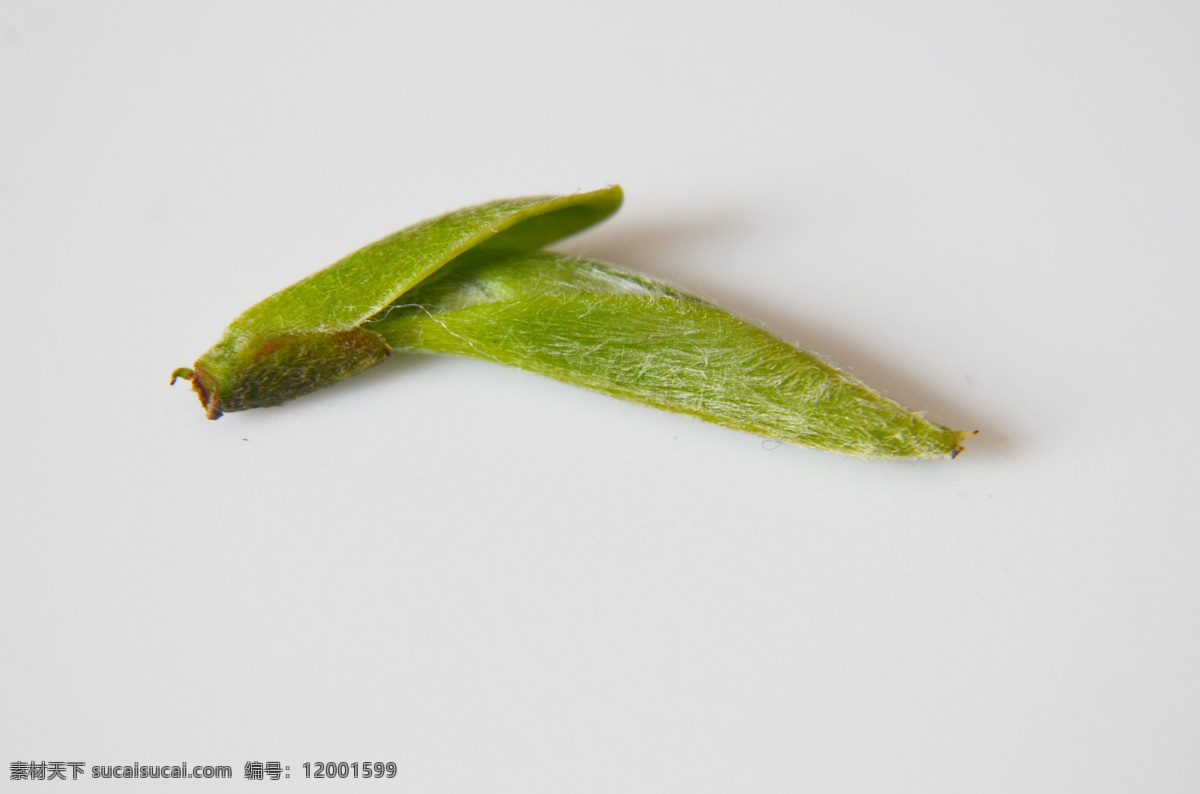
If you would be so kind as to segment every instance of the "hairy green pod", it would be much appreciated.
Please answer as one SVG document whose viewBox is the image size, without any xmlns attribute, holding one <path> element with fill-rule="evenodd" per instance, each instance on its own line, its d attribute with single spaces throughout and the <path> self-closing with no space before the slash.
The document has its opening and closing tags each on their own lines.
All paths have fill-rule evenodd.
<svg viewBox="0 0 1200 794">
<path fill-rule="evenodd" d="M 539 250 L 544 245 L 608 216 L 621 204 L 619 187 L 571 196 L 500 201 L 466 209 L 413 226 L 361 250 L 251 308 L 232 323 L 216 346 L 175 375 L 190 377 L 210 419 L 229 411 L 279 404 L 372 366 L 393 351 L 465 355 L 515 366 L 621 398 L 778 439 L 861 457 L 941 457 L 957 455 L 963 434 L 931 422 L 876 393 L 823 360 L 710 303 L 671 286 L 597 262 Z"/>
</svg>

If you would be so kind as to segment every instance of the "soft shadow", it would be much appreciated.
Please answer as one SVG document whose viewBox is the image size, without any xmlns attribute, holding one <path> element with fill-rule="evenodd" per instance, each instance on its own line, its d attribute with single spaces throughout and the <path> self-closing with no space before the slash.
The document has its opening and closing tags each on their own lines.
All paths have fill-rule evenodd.
<svg viewBox="0 0 1200 794">
<path fill-rule="evenodd" d="M 644 273 L 672 283 L 678 283 L 695 270 L 693 252 L 709 247 L 732 245 L 750 235 L 757 224 L 749 217 L 727 212 L 707 212 L 686 217 L 678 216 L 644 222 L 625 222 L 617 220 L 552 245 L 554 250 L 609 262 L 624 268 Z"/>
<path fill-rule="evenodd" d="M 432 365 L 436 362 L 433 355 L 398 351 L 394 351 L 386 359 L 375 366 L 342 382 L 348 388 L 355 388 L 370 389 L 384 379 L 388 379 L 401 375 L 407 375 L 413 370 Z"/>
</svg>

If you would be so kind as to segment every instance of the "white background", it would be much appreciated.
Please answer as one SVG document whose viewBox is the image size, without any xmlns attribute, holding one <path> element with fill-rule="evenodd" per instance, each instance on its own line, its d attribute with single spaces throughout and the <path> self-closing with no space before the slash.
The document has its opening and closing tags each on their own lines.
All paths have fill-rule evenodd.
<svg viewBox="0 0 1200 794">
<path fill-rule="evenodd" d="M 14 760 L 232 765 L 237 782 L 137 783 L 162 790 L 330 789 L 302 779 L 305 760 L 395 760 L 399 790 L 429 792 L 1194 792 L 1200 789 L 1200 548 L 1196 417 L 1200 226 L 1200 7 L 1193 2 L 463 3 L 0 3 L 0 484 L 4 525 L 0 550 L 0 786 Z M 485 362 L 445 359 L 398 360 L 294 404 L 206 421 L 193 395 L 167 375 L 197 358 L 241 309 L 371 240 L 430 215 L 495 198 L 591 189 L 619 181 L 628 196 L 618 217 L 562 246 L 669 280 L 757 320 L 941 423 L 982 432 L 955 462 L 865 462 L 794 447 L 631 405 Z M 248 760 L 290 764 L 289 782 L 242 782 Z M 137 786 L 86 780 L 70 789 L 131 790 Z"/>
</svg>

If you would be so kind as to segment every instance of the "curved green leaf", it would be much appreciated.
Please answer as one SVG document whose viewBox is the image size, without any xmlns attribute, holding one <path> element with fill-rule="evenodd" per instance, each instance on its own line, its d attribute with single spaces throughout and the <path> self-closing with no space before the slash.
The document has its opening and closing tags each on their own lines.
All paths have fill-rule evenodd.
<svg viewBox="0 0 1200 794">
<path fill-rule="evenodd" d="M 344 330 L 353 328 L 385 308 L 407 290 L 465 251 L 477 248 L 484 251 L 533 250 L 584 229 L 608 217 L 619 208 L 624 195 L 618 185 L 599 190 L 560 197 L 541 196 L 495 201 L 455 211 L 414 225 L 368 245 L 253 306 L 230 324 L 226 334 L 264 336 L 300 330 Z"/>
</svg>

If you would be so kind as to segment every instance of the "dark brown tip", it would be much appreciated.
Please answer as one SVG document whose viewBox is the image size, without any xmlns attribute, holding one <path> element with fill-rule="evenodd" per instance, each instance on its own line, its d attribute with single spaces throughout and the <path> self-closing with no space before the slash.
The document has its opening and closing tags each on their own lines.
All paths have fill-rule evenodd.
<svg viewBox="0 0 1200 794">
<path fill-rule="evenodd" d="M 975 430 L 968 433 L 965 431 L 959 431 L 957 435 L 960 442 L 967 437 L 978 435 L 980 431 L 979 430 Z M 956 458 L 960 453 L 964 451 L 964 447 L 961 443 L 950 452 L 949 457 L 952 459 Z"/>
<path fill-rule="evenodd" d="M 223 414 L 221 402 L 214 389 L 208 383 L 211 379 L 202 369 L 197 368 L 191 378 L 193 389 L 197 394 L 209 420 L 219 419 Z"/>
</svg>

